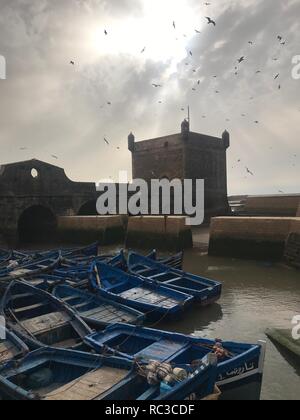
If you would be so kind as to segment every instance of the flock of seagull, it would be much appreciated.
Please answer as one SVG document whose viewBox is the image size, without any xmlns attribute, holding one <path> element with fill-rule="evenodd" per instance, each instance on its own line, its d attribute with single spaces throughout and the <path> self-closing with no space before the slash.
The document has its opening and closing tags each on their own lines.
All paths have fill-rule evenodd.
<svg viewBox="0 0 300 420">
<path fill-rule="evenodd" d="M 234 75 L 238 77 L 239 71 L 239 66 L 243 64 L 247 59 L 245 55 L 238 58 L 234 69 Z M 206 16 L 207 24 L 215 27 L 217 26 L 217 22 L 209 16 Z M 281 46 L 285 46 L 287 42 L 281 35 L 277 35 L 277 40 Z M 152 83 L 152 88 L 159 89 L 163 87 L 163 85 L 159 83 Z M 255 176 L 254 172 L 252 171 L 246 166 L 245 168 L 247 175 Z M 112 106 L 112 101 L 107 101 L 105 105 L 101 105 L 101 109 L 107 106 Z M 105 136 L 103 139 L 105 144 L 109 146 L 111 145 L 109 140 Z M 280 77 L 280 73 L 277 73 L 274 77 L 274 81 L 279 81 Z M 105 37 L 109 37 L 109 33 L 107 29 L 104 29 L 104 33 Z M 70 60 L 70 65 L 75 67 L 76 63 L 75 60 Z M 145 46 L 139 53 L 144 54 L 148 46 Z M 174 20 L 172 25 L 174 30 L 177 30 L 177 26 Z M 255 44 L 254 41 L 249 40 L 248 43 L 251 47 Z M 254 73 L 258 75 L 262 73 L 262 70 L 259 69 Z M 188 55 L 193 58 L 193 52 L 188 50 Z M 279 60 L 278 56 L 271 59 L 275 62 Z M 278 90 L 281 90 L 282 86 L 280 81 L 278 85 Z M 201 81 L 199 78 L 196 83 L 198 87 L 201 83 Z M 206 6 L 210 6 L 212 4 L 207 2 L 203 4 Z M 54 155 L 50 155 L 54 159 L 58 159 L 58 156 Z M 195 29 L 196 34 L 201 34 L 201 31 Z M 196 87 L 191 87 L 193 92 L 197 91 Z M 253 124 L 259 124 L 260 122 L 256 119 Z M 215 90 L 215 94 L 220 94 L 220 90 Z M 216 79 L 219 77 L 215 74 L 212 78 Z M 240 114 L 244 119 L 247 115 L 245 114 Z M 231 120 L 227 117 L 226 122 L 228 122 Z M 28 150 L 24 147 L 19 150 Z M 194 69 L 193 72 L 197 74 L 197 70 Z M 181 108 L 181 111 L 185 111 L 185 108 Z M 202 115 L 202 118 L 206 118 L 206 115 Z M 241 163 L 241 159 L 239 159 L 237 163 Z M 281 189 L 278 193 L 284 193 Z M 251 97 L 250 100 L 254 100 L 254 97 Z M 185 63 L 187 67 L 190 63 Z M 115 149 L 120 150 L 120 146 Z M 157 103 L 162 104 L 161 100 Z M 294 157 L 298 157 L 295 154 Z M 187 35 L 182 35 L 185 37 Z"/>
</svg>

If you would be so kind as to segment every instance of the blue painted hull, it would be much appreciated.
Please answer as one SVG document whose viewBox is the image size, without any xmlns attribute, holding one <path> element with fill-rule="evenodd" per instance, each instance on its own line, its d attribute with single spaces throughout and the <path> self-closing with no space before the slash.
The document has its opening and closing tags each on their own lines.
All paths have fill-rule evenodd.
<svg viewBox="0 0 300 420">
<path fill-rule="evenodd" d="M 90 277 L 90 283 L 92 288 L 105 298 L 115 301 L 138 310 L 146 314 L 147 319 L 162 319 L 160 318 L 176 319 L 182 315 L 184 311 L 194 300 L 192 296 L 176 291 L 160 285 L 145 281 L 135 276 L 127 274 L 120 270 L 103 264 L 96 264 L 91 268 Z"/>
<path fill-rule="evenodd" d="M 123 322 L 136 325 L 142 325 L 146 316 L 142 313 L 113 301 L 105 299 L 98 294 L 96 295 L 66 286 L 58 286 L 53 291 L 53 295 L 67 304 L 75 311 L 77 311 L 80 317 L 87 323 L 97 328 L 102 328 L 119 322 Z"/>
<path fill-rule="evenodd" d="M 200 398 L 204 397 L 212 392 L 216 378 L 216 367 L 203 360 L 203 365 L 196 369 L 186 366 L 182 366 L 192 375 L 180 382 L 174 383 L 166 392 L 161 390 L 160 386 L 150 386 L 144 376 L 139 374 L 139 368 L 133 362 L 124 359 L 105 357 L 73 351 L 50 348 L 44 348 L 31 353 L 17 364 L 12 361 L 0 367 L 0 392 L 6 399 L 23 400 L 107 400 L 111 401 L 142 400 L 183 400 L 195 394 Z M 178 364 L 173 367 L 180 367 Z"/>
<path fill-rule="evenodd" d="M 208 340 L 185 335 L 144 328 L 137 328 L 127 325 L 118 324 L 108 328 L 103 332 L 95 333 L 85 339 L 86 343 L 99 353 L 111 351 L 109 353 L 131 360 L 138 359 L 145 362 L 152 360 L 165 361 L 173 363 L 188 364 L 195 360 L 200 359 L 212 351 L 215 342 Z M 222 392 L 222 399 L 232 399 L 230 398 L 256 400 L 260 399 L 263 372 L 264 368 L 265 347 L 265 343 L 260 343 L 257 345 L 238 343 L 224 342 L 223 346 L 228 351 L 230 356 L 219 360 L 217 372 L 217 383 Z"/>
<path fill-rule="evenodd" d="M 12 332 L 6 328 L 0 327 L 0 336 L 3 337 L 5 336 L 5 339 L 0 339 L 0 365 L 7 361 L 11 359 L 18 359 L 28 353 L 29 349 L 23 341 L 19 338 Z"/>
<path fill-rule="evenodd" d="M 222 292 L 222 284 L 219 282 L 183 272 L 179 270 L 164 265 L 151 259 L 132 252 L 129 254 L 128 263 L 128 268 L 131 273 L 153 282 L 162 284 L 168 287 L 193 296 L 197 302 L 203 306 L 209 305 L 219 300 Z"/>
<path fill-rule="evenodd" d="M 5 293 L 0 306 L 0 314 L 5 317 L 8 327 L 32 349 L 36 349 L 45 346 L 75 347 L 82 345 L 83 338 L 92 331 L 75 312 L 61 301 L 50 294 L 27 283 L 15 281 L 10 284 Z"/>
</svg>

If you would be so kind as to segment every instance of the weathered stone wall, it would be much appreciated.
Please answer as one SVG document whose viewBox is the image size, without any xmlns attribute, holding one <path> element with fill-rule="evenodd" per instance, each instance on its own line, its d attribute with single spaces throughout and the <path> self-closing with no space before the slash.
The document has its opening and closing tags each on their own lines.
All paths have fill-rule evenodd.
<svg viewBox="0 0 300 420">
<path fill-rule="evenodd" d="M 190 227 L 186 226 L 184 217 L 164 217 L 158 216 L 156 217 L 129 217 L 126 240 L 126 245 L 128 248 L 133 247 L 141 249 L 149 249 L 153 248 L 165 250 L 172 250 L 177 251 L 193 247 L 192 232 Z"/>
<path fill-rule="evenodd" d="M 229 136 L 227 142 L 222 138 L 218 138 L 190 132 L 183 134 L 178 134 L 140 142 L 130 141 L 130 148 L 132 155 L 133 177 L 144 179 L 149 182 L 152 178 L 163 179 L 161 178 L 176 179 L 205 179 L 205 212 L 206 218 L 217 215 L 227 215 L 229 212 L 229 206 L 227 196 L 227 174 L 226 151 L 229 146 Z"/>
<path fill-rule="evenodd" d="M 18 223 L 24 211 L 34 206 L 41 206 L 51 211 L 55 216 L 64 215 L 75 215 L 84 204 L 91 200 L 96 200 L 96 193 L 95 184 L 91 183 L 81 183 L 73 182 L 68 179 L 63 169 L 54 166 L 37 160 L 28 161 L 0 166 L 0 232 L 2 237 L 11 244 L 15 244 L 18 240 Z M 34 168 L 38 175 L 34 178 L 31 173 Z"/>
<path fill-rule="evenodd" d="M 182 179 L 184 178 L 183 142 L 180 134 L 175 134 L 177 135 L 168 136 L 152 140 L 135 143 L 135 147 L 132 156 L 132 170 L 134 179 L 145 179 L 148 183 L 152 179 L 159 179 L 165 177 L 169 179 L 177 178 Z"/>
<path fill-rule="evenodd" d="M 109 245 L 115 243 L 123 243 L 125 238 L 125 228 L 122 216 L 74 216 L 72 217 L 68 216 L 66 217 L 58 217 L 58 221 L 57 234 L 58 238 L 62 243 L 79 244 L 91 243 L 98 240 L 101 245 Z"/>
<path fill-rule="evenodd" d="M 290 232 L 296 229 L 300 229 L 300 219 L 290 218 L 254 217 L 220 217 L 212 219 L 209 250 L 209 255 L 259 259 L 273 259 L 278 260 L 282 258 L 284 254 L 286 242 Z"/>
<path fill-rule="evenodd" d="M 297 211 L 300 204 L 300 195 L 293 195 L 289 196 L 285 195 L 279 196 L 249 196 L 246 201 L 245 208 L 245 212 L 252 215 L 272 216 L 281 217 L 294 217 L 297 215 Z"/>
<path fill-rule="evenodd" d="M 185 161 L 185 177 L 189 179 L 205 179 L 205 210 L 206 217 L 221 215 L 227 215 L 229 212 L 229 207 L 227 195 L 227 165 L 226 152 L 227 148 L 222 139 L 190 133 L 188 141 L 186 142 Z"/>
</svg>

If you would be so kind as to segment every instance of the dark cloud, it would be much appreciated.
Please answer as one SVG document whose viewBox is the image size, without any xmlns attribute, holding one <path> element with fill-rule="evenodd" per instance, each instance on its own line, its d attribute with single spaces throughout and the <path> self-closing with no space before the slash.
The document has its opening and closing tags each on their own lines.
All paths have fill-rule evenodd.
<svg viewBox="0 0 300 420">
<path fill-rule="evenodd" d="M 226 127 L 232 134 L 232 144 L 229 154 L 229 171 L 230 193 L 297 191 L 299 166 L 300 147 L 297 140 L 300 133 L 298 121 L 300 108 L 297 91 L 300 83 L 291 78 L 291 58 L 300 53 L 298 45 L 300 6 L 298 1 L 263 0 L 235 1 L 214 1 L 208 9 L 197 1 L 187 0 L 186 4 L 199 18 L 200 35 L 195 33 L 192 26 L 186 40 L 187 56 L 176 63 L 170 55 L 163 59 L 139 54 L 148 41 L 140 32 L 136 32 L 134 22 L 143 22 L 145 1 L 91 0 L 83 1 L 51 0 L 2 0 L 0 20 L 0 53 L 7 58 L 8 79 L 0 82 L 0 122 L 1 162 L 13 161 L 34 157 L 51 161 L 51 153 L 59 156 L 59 163 L 73 179 L 97 180 L 105 176 L 116 176 L 119 170 L 130 169 L 130 155 L 127 150 L 127 135 L 132 129 L 139 140 L 178 131 L 183 117 L 182 107 L 191 106 L 192 130 L 219 136 Z M 126 39 L 140 40 L 136 53 L 127 48 Z M 166 18 L 166 32 L 161 34 L 162 42 L 169 31 L 174 31 L 171 16 L 169 22 Z M 99 51 L 94 47 L 91 35 L 99 30 Z M 217 27 L 207 26 L 205 18 L 208 14 L 217 21 Z M 246 165 L 252 168 L 257 177 L 248 177 L 244 170 Z M 276 38 L 280 33 L 287 42 L 283 47 Z M 114 33 L 121 24 L 124 28 L 117 40 Z M 112 51 L 103 48 L 105 42 L 111 42 Z M 153 82 L 163 84 L 162 88 L 156 89 L 151 86 Z M 245 55 L 245 61 L 238 66 L 237 59 Z M 109 138 L 111 146 L 104 144 L 103 137 Z M 126 47 L 118 52 L 118 41 Z M 155 36 L 156 24 L 154 20 L 152 29 Z M 281 76 L 277 82 L 274 77 L 278 72 Z M 109 36 L 105 38 L 104 29 L 108 30 Z M 28 147 L 27 152 L 19 149 L 24 146 Z M 70 60 L 74 60 L 75 66 L 70 66 Z M 238 75 L 234 75 L 237 64 Z M 279 92 L 278 83 L 283 86 Z"/>
</svg>

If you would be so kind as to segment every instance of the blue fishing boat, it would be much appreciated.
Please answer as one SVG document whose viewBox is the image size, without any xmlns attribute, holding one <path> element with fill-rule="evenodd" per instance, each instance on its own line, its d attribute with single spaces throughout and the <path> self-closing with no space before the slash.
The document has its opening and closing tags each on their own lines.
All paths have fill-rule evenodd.
<svg viewBox="0 0 300 420">
<path fill-rule="evenodd" d="M 100 243 L 96 242 L 84 247 L 62 248 L 55 249 L 49 250 L 22 250 L 14 251 L 15 255 L 21 257 L 27 257 L 38 258 L 47 256 L 51 253 L 60 253 L 63 257 L 78 258 L 83 257 L 81 258 L 88 257 L 98 256 L 99 244 Z"/>
<path fill-rule="evenodd" d="M 18 359 L 28 353 L 29 349 L 22 340 L 18 338 L 15 334 L 3 326 L 0 325 L 0 367 L 4 363 L 12 359 Z"/>
<path fill-rule="evenodd" d="M 158 258 L 156 249 L 155 251 L 154 249 L 147 257 L 161 263 L 161 264 L 166 265 L 179 270 L 182 270 L 183 266 L 184 254 L 184 252 L 180 252 L 177 254 L 167 257 Z"/>
<path fill-rule="evenodd" d="M 112 401 L 139 400 L 183 400 L 187 398 L 205 397 L 213 391 L 217 367 L 209 360 L 204 359 L 197 367 L 183 366 L 156 366 L 161 376 L 166 368 L 170 369 L 168 374 L 159 379 L 157 374 L 155 383 L 149 381 L 150 375 L 147 376 L 147 366 L 137 366 L 131 361 L 124 359 L 112 357 L 112 358 L 74 351 L 51 348 L 43 348 L 30 353 L 23 359 L 17 363 L 10 361 L 0 368 L 0 393 L 6 398 L 17 400 L 44 400 L 48 401 L 73 400 L 108 400 Z"/>
<path fill-rule="evenodd" d="M 66 286 L 60 285 L 53 290 L 53 295 L 68 305 L 74 310 L 78 312 L 82 319 L 88 324 L 96 328 L 101 328 L 120 322 L 138 325 L 143 323 L 145 316 L 144 314 L 134 309 L 125 306 L 113 301 L 105 299 L 102 296 L 93 294 Z"/>
<path fill-rule="evenodd" d="M 128 268 L 131 273 L 135 275 L 156 283 L 164 284 L 166 286 L 175 290 L 194 296 L 197 302 L 204 306 L 214 303 L 220 298 L 222 290 L 222 284 L 219 282 L 184 272 L 164 265 L 149 258 L 145 257 L 131 251 L 128 258 Z"/>
<path fill-rule="evenodd" d="M 31 352 L 19 362 L 10 361 L 0 368 L 0 392 L 6 399 L 21 400 L 88 400 L 101 399 L 101 397 L 109 393 L 110 389 L 114 387 L 126 378 L 130 376 L 133 366 L 132 362 L 115 358 L 105 358 L 92 354 L 62 349 L 52 348 L 48 347 Z"/>
<path fill-rule="evenodd" d="M 4 269 L 0 270 L 0 287 L 3 288 L 13 280 L 22 278 L 23 279 L 34 276 L 40 274 L 50 272 L 56 268 L 60 263 L 61 259 L 61 255 L 58 253 L 49 253 L 49 254 L 39 258 L 27 260 L 25 263 L 20 263 L 17 261 Z"/>
<path fill-rule="evenodd" d="M 145 313 L 148 319 L 173 318 L 177 318 L 182 315 L 186 307 L 190 305 L 193 301 L 193 297 L 178 291 L 170 289 L 157 283 L 146 281 L 139 277 L 128 274 L 116 268 L 101 263 L 97 263 L 92 265 L 90 272 L 90 281 L 91 287 L 101 295 L 106 298 L 134 308 Z"/>
<path fill-rule="evenodd" d="M 57 268 L 53 271 L 52 275 L 65 281 L 59 283 L 61 284 L 65 283 L 65 284 L 77 289 L 82 289 L 84 290 L 89 289 L 89 280 L 90 268 L 92 264 L 99 262 L 107 264 L 117 268 L 124 269 L 124 261 L 126 262 L 123 253 L 121 253 L 115 256 L 107 255 L 103 255 L 95 257 L 88 257 L 88 261 L 79 262 L 75 259 L 69 260 L 63 259 Z"/>
<path fill-rule="evenodd" d="M 13 281 L 8 287 L 3 297 L 0 307 L 0 314 L 5 317 L 8 328 L 24 341 L 31 349 L 47 346 L 51 346 L 69 348 L 75 348 L 82 345 L 83 338 L 92 332 L 92 331 L 75 312 L 61 301 L 50 294 L 25 282 Z"/>
<path fill-rule="evenodd" d="M 260 398 L 262 384 L 266 343 L 261 341 L 257 345 L 229 342 L 223 342 L 219 340 L 213 341 L 197 337 L 122 324 L 118 324 L 108 327 L 105 331 L 95 333 L 85 338 L 85 342 L 101 355 L 102 352 L 131 360 L 138 360 L 142 363 L 147 363 L 152 360 L 171 363 L 191 364 L 211 353 L 215 353 L 218 358 L 217 379 L 217 385 L 221 390 L 223 399 L 246 399 L 259 400 Z"/>
</svg>

